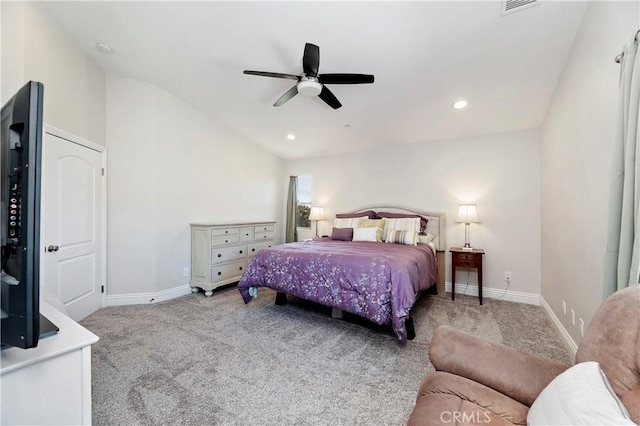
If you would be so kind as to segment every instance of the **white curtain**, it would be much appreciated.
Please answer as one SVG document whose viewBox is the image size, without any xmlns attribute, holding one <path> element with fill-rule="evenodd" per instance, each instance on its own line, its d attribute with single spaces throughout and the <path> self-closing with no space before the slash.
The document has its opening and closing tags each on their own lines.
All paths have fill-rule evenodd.
<svg viewBox="0 0 640 426">
<path fill-rule="evenodd" d="M 621 63 L 618 112 L 615 139 L 613 143 L 613 163 L 611 180 L 607 247 L 604 266 L 605 271 L 604 297 L 631 285 L 640 283 L 639 265 L 640 261 L 640 169 L 639 117 L 640 97 L 640 60 L 637 54 L 638 46 L 638 33 L 632 42 L 624 46 Z"/>
</svg>

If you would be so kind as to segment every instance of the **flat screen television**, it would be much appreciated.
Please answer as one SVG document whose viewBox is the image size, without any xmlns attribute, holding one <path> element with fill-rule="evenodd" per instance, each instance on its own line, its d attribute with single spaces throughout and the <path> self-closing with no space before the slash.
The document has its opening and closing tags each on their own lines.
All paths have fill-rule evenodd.
<svg viewBox="0 0 640 426">
<path fill-rule="evenodd" d="M 43 138 L 43 84 L 38 82 L 29 82 L 16 93 L 1 109 L 0 146 L 0 189 L 1 301 L 1 343 L 3 348 L 13 346 L 27 349 L 37 346 L 41 334 L 54 332 L 58 329 L 39 314 L 40 225 L 42 136 Z"/>
</svg>

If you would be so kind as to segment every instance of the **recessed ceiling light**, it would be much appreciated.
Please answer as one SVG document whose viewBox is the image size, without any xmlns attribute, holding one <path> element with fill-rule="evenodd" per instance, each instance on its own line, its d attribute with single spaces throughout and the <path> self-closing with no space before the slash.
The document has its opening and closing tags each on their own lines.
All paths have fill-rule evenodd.
<svg viewBox="0 0 640 426">
<path fill-rule="evenodd" d="M 101 53 L 107 55 L 109 55 L 113 53 L 113 49 L 109 46 L 106 44 L 102 42 L 97 42 L 95 48 Z"/>
<path fill-rule="evenodd" d="M 454 109 L 462 109 L 466 107 L 467 107 L 468 103 L 466 100 L 459 100 L 455 102 L 452 105 Z"/>
<path fill-rule="evenodd" d="M 291 140 L 295 140 L 295 135 L 291 133 L 287 135 L 287 139 Z"/>
</svg>

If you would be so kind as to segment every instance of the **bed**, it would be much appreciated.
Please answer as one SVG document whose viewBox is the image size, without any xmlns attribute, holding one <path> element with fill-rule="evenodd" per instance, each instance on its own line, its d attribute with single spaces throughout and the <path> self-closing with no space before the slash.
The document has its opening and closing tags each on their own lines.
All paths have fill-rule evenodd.
<svg viewBox="0 0 640 426">
<path fill-rule="evenodd" d="M 276 304 L 286 303 L 286 295 L 294 296 L 363 317 L 379 325 L 389 325 L 402 344 L 415 336 L 410 310 L 423 291 L 437 292 L 436 287 L 444 288 L 443 275 L 438 270 L 438 263 L 443 264 L 445 241 L 445 214 L 436 214 L 395 207 L 379 207 L 359 210 L 353 213 L 354 217 L 365 211 L 387 212 L 396 215 L 419 215 L 428 220 L 422 233 L 433 239 L 427 244 L 410 245 L 368 241 L 335 240 L 326 238 L 289 243 L 262 249 L 253 257 L 239 283 L 238 288 L 245 302 L 249 303 L 257 295 L 260 287 L 271 288 L 277 292 Z"/>
</svg>

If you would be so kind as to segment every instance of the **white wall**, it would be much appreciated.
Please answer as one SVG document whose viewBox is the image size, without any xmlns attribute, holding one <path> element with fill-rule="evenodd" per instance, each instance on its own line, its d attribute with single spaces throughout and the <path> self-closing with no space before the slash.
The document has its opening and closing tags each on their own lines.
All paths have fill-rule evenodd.
<svg viewBox="0 0 640 426">
<path fill-rule="evenodd" d="M 608 180 L 611 161 L 610 142 L 614 132 L 614 121 L 616 116 L 619 67 L 612 59 L 621 51 L 623 45 L 632 39 L 639 27 L 639 1 L 627 2 L 591 2 L 587 9 L 556 90 L 542 129 L 541 145 L 542 157 L 542 295 L 576 343 L 580 340 L 579 327 L 571 324 L 570 315 L 563 315 L 562 300 L 566 301 L 569 309 L 575 309 L 577 317 L 589 322 L 603 298 L 603 263 L 608 215 Z"/>
<path fill-rule="evenodd" d="M 0 2 L 0 57 L 1 61 L 0 72 L 0 104 L 4 105 L 9 98 L 25 83 L 24 78 L 24 10 L 23 3 L 19 2 Z"/>
<path fill-rule="evenodd" d="M 2 64 L 1 71 L 2 103 L 6 102 L 16 91 L 30 80 L 41 81 L 44 85 L 44 119 L 46 123 L 101 145 L 105 145 L 106 89 L 106 79 L 105 74 L 52 17 L 41 4 L 34 2 L 0 2 L 2 10 Z"/>
<path fill-rule="evenodd" d="M 481 223 L 471 225 L 471 244 L 485 250 L 484 288 L 505 289 L 504 270 L 512 271 L 514 277 L 509 290 L 539 295 L 540 291 L 540 166 L 539 133 L 536 129 L 473 138 L 397 146 L 386 146 L 361 152 L 286 162 L 286 175 L 312 175 L 314 183 L 313 204 L 323 206 L 330 220 L 318 222 L 320 234 L 330 234 L 334 213 L 346 212 L 373 205 L 395 205 L 447 213 L 447 247 L 464 245 L 464 224 L 454 223 L 458 204 L 464 202 L 476 202 Z M 467 282 L 467 275 L 460 271 L 456 277 L 457 284 Z M 446 281 L 450 283 L 450 256 L 447 251 Z M 472 272 L 470 283 L 476 284 L 476 275 Z"/>
<path fill-rule="evenodd" d="M 158 87 L 137 81 L 108 76 L 107 84 L 108 200 L 109 239 L 108 244 L 108 291 L 110 295 L 119 294 L 153 293 L 188 284 L 189 278 L 183 276 L 183 267 L 190 267 L 190 221 L 278 220 L 280 227 L 283 207 L 282 189 L 287 180 L 282 172 L 283 164 L 281 160 L 226 130 L 200 112 Z"/>
<path fill-rule="evenodd" d="M 282 187 L 285 183 L 280 160 L 221 128 L 205 116 L 161 89 L 139 82 L 110 77 L 108 96 L 106 75 L 73 40 L 41 4 L 33 2 L 0 2 L 1 42 L 1 97 L 3 103 L 30 79 L 43 82 L 45 87 L 44 117 L 46 123 L 99 144 L 108 146 L 108 294 L 154 293 L 188 283 L 188 277 L 183 277 L 183 268 L 190 266 L 189 222 L 203 220 L 258 220 L 277 219 L 282 216 Z"/>
</svg>

